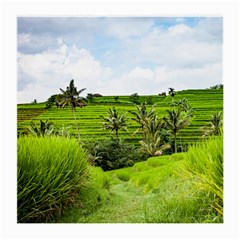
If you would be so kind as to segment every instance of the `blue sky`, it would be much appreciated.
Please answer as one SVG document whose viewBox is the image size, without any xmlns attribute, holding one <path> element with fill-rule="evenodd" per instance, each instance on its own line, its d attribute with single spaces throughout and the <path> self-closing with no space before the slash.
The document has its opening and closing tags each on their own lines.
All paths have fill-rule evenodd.
<svg viewBox="0 0 240 240">
<path fill-rule="evenodd" d="M 223 19 L 219 17 L 101 17 L 85 18 L 81 17 L 19 17 L 17 21 L 18 53 L 18 103 L 30 102 L 34 99 L 45 101 L 53 94 L 59 93 L 59 88 L 65 88 L 73 78 L 78 89 L 87 88 L 86 93 L 100 93 L 104 95 L 123 95 L 136 93 L 148 95 L 167 91 L 169 87 L 174 87 L 176 90 L 206 88 L 216 84 L 222 83 L 222 63 Z"/>
</svg>

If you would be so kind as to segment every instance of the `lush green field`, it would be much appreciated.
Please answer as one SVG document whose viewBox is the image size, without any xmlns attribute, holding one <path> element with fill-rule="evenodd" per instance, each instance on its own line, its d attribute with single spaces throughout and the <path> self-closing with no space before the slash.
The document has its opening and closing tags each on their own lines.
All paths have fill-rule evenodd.
<svg viewBox="0 0 240 240">
<path fill-rule="evenodd" d="M 179 91 L 174 98 L 176 100 L 186 98 L 194 109 L 195 110 L 191 125 L 180 131 L 178 138 L 178 144 L 182 145 L 184 151 L 184 145 L 198 141 L 201 134 L 199 128 L 208 122 L 212 114 L 219 111 L 223 111 L 223 89 L 207 89 L 205 90 L 189 90 Z M 118 101 L 114 100 L 114 96 L 95 97 L 92 103 L 85 107 L 77 109 L 76 114 L 80 130 L 82 141 L 88 141 L 105 139 L 110 136 L 110 132 L 102 130 L 102 120 L 100 116 L 107 116 L 108 109 L 114 106 L 122 113 L 137 109 L 129 100 L 129 96 L 119 96 Z M 29 126 L 30 122 L 38 119 L 51 121 L 57 129 L 63 126 L 71 126 L 70 133 L 77 136 L 77 131 L 72 112 L 70 108 L 59 109 L 54 106 L 49 109 L 44 109 L 45 103 L 38 104 L 24 104 L 18 105 L 18 132 L 22 132 Z M 166 115 L 166 109 L 169 109 L 172 100 L 171 96 L 163 97 L 165 96 L 140 96 L 139 102 L 143 102 L 151 97 L 151 101 L 155 104 L 154 107 L 160 117 Z M 120 137 L 128 142 L 138 143 L 141 138 L 141 134 L 132 135 L 138 126 L 137 123 L 132 120 L 132 115 L 127 112 L 128 120 L 128 132 L 120 132 Z"/>
<path fill-rule="evenodd" d="M 67 209 L 60 218 L 55 219 L 53 222 L 60 223 L 65 223 L 69 222 L 76 223 L 223 223 L 223 137 L 214 138 L 190 148 L 189 153 L 180 153 L 158 157 L 151 157 L 146 161 L 137 163 L 132 167 L 109 171 L 101 174 L 111 180 L 109 191 L 109 196 L 104 199 L 98 205 L 94 204 L 95 208 L 91 207 L 93 203 L 92 199 L 84 199 L 84 208 L 75 207 Z"/>
</svg>

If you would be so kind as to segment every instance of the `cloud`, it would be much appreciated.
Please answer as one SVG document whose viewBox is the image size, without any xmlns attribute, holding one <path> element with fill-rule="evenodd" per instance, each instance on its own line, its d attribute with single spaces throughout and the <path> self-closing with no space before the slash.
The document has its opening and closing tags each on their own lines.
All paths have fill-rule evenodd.
<svg viewBox="0 0 240 240">
<path fill-rule="evenodd" d="M 191 27 L 188 26 L 184 24 L 178 24 L 176 25 L 175 25 L 171 27 L 168 28 L 168 32 L 170 36 L 176 36 L 181 34 L 185 34 L 191 31 Z"/>
<path fill-rule="evenodd" d="M 133 60 L 135 60 L 135 64 L 139 65 L 144 64 L 155 66 L 159 65 L 175 67 L 194 67 L 212 63 L 222 61 L 222 44 L 221 31 L 211 31 L 212 27 L 207 26 L 213 22 L 213 25 L 220 25 L 217 29 L 221 29 L 221 19 L 215 19 L 213 20 L 201 20 L 195 27 L 190 27 L 184 23 L 176 24 L 165 29 L 160 26 L 156 26 L 146 35 L 139 39 L 131 39 L 125 42 L 125 51 L 119 54 L 119 59 L 127 59 L 134 64 Z M 218 38 L 218 41 L 214 40 Z"/>
<path fill-rule="evenodd" d="M 186 21 L 186 19 L 181 17 L 177 18 L 176 18 L 175 22 L 176 20 L 176 23 L 181 23 Z"/>
<path fill-rule="evenodd" d="M 93 48 L 97 45 L 98 39 L 104 38 L 102 43 L 105 41 L 110 42 L 106 38 L 117 39 L 124 39 L 139 36 L 149 31 L 149 30 L 154 24 L 153 18 L 127 17 L 102 18 L 86 17 L 35 17 L 18 17 L 18 51 L 25 53 L 37 53 L 48 49 L 52 49 L 56 48 L 58 39 L 62 38 L 69 46 L 74 44 L 82 48 Z"/>
<path fill-rule="evenodd" d="M 53 94 L 59 93 L 59 87 L 64 88 L 68 85 L 70 80 L 74 78 L 76 85 L 80 88 L 91 88 L 93 85 L 95 89 L 111 76 L 112 72 L 110 68 L 103 67 L 99 62 L 94 59 L 87 50 L 78 48 L 74 45 L 70 47 L 63 44 L 57 49 L 46 51 L 40 54 L 25 54 L 19 53 L 18 56 L 18 86 L 18 92 L 19 90 L 18 99 L 19 102 L 27 102 L 31 101 L 32 96 L 40 101 L 44 101 Z M 42 90 L 44 91 L 39 90 L 40 85 Z"/>
<path fill-rule="evenodd" d="M 104 94 L 131 94 L 135 92 L 142 94 L 156 94 L 161 91 L 165 91 L 170 87 L 174 87 L 178 90 L 192 88 L 205 88 L 222 82 L 222 18 L 140 18 L 117 18 L 19 18 L 18 25 L 18 81 L 19 101 L 32 101 L 32 94 L 40 101 L 44 101 L 51 95 L 57 93 L 60 87 L 64 89 L 72 78 L 79 88 L 87 87 L 87 92 L 98 92 Z"/>
<path fill-rule="evenodd" d="M 186 89 L 186 84 L 188 87 L 188 89 L 200 89 L 212 86 L 212 85 L 219 84 L 222 80 L 222 63 L 214 63 L 202 67 L 188 68 L 175 68 L 163 66 L 157 66 L 156 68 L 152 69 L 137 67 L 119 78 L 109 81 L 107 85 L 103 85 L 99 90 L 102 94 L 113 95 L 128 95 L 132 94 L 136 92 L 139 94 L 144 95 L 157 94 L 168 90 L 169 87 L 173 87 L 178 91 Z"/>
<path fill-rule="evenodd" d="M 141 18 L 137 17 L 135 18 L 105 18 L 106 28 L 106 34 L 122 39 L 140 36 L 145 33 L 149 31 L 154 24 L 154 23 L 153 19 L 149 18 Z"/>
</svg>

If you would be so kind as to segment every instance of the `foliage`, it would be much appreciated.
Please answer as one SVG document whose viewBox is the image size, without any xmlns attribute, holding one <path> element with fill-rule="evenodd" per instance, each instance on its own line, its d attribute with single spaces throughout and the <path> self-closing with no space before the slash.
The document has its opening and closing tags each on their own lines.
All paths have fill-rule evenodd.
<svg viewBox="0 0 240 240">
<path fill-rule="evenodd" d="M 182 144 L 184 152 L 186 150 L 185 147 L 199 140 L 202 134 L 199 130 L 200 126 L 204 126 L 210 119 L 212 114 L 215 112 L 223 111 L 223 89 L 212 90 L 210 89 L 195 90 L 190 90 L 178 91 L 174 99 L 175 100 L 186 98 L 194 110 L 194 116 L 191 121 L 191 125 L 181 130 L 177 136 L 178 150 L 179 152 Z M 81 141 L 94 141 L 98 138 L 105 139 L 109 138 L 109 131 L 102 131 L 101 124 L 100 115 L 105 116 L 109 109 L 114 106 L 122 112 L 137 111 L 136 106 L 129 102 L 129 96 L 121 96 L 116 104 L 113 96 L 102 96 L 104 97 L 94 98 L 94 103 L 85 108 L 83 108 L 79 112 L 76 107 L 76 115 L 77 121 L 81 134 Z M 70 131 L 71 135 L 77 137 L 78 133 L 72 111 L 69 107 L 58 109 L 54 106 L 49 109 L 44 109 L 46 103 L 38 103 L 34 105 L 30 104 L 17 104 L 17 124 L 18 132 L 24 131 L 29 125 L 31 121 L 39 121 L 38 118 L 45 122 L 48 118 L 50 122 L 54 122 L 54 126 L 56 129 L 61 128 L 62 124 L 72 127 Z M 140 128 L 138 133 L 133 135 L 133 134 L 140 126 L 137 122 L 131 119 L 135 116 L 128 114 L 128 132 L 120 131 L 120 137 L 129 143 L 138 144 L 139 141 L 143 139 Z M 165 98 L 154 94 L 152 97 L 155 104 L 154 107 L 156 115 L 160 117 L 166 115 L 165 109 L 170 109 L 170 106 L 172 100 L 171 96 Z M 148 96 L 141 96 L 141 102 L 145 102 Z M 171 144 L 174 146 L 173 142 L 173 138 L 171 135 Z M 148 113 L 152 106 L 147 106 Z M 106 101 L 108 103 L 102 103 Z"/>
<path fill-rule="evenodd" d="M 18 222 L 43 222 L 51 218 L 52 216 L 61 214 L 63 208 L 74 203 L 76 198 L 85 186 L 88 180 L 88 171 L 89 166 L 87 162 L 85 151 L 80 147 L 76 140 L 57 137 L 45 138 L 23 137 L 18 139 L 17 160 L 17 198 L 18 202 L 17 206 L 18 212 Z"/>
<path fill-rule="evenodd" d="M 52 123 L 48 122 L 48 120 L 45 122 L 41 120 L 40 119 L 40 123 L 38 127 L 34 122 L 31 122 L 29 127 L 27 128 L 34 136 L 39 137 L 49 136 L 54 134 L 54 130 L 53 125 Z"/>
<path fill-rule="evenodd" d="M 69 85 L 66 89 L 64 92 L 64 90 L 60 88 L 62 95 L 60 103 L 61 107 L 63 108 L 67 105 L 71 106 L 75 121 L 78 132 L 78 137 L 80 141 L 80 133 L 76 119 L 76 113 L 75 115 L 76 107 L 78 106 L 82 108 L 84 106 L 86 106 L 87 102 L 86 104 L 87 100 L 84 98 L 79 96 L 87 88 L 84 88 L 79 91 L 77 91 L 77 89 L 74 85 L 74 80 L 71 80 Z"/>
<path fill-rule="evenodd" d="M 71 135 L 69 130 L 71 129 L 71 126 L 67 126 L 63 125 L 61 127 L 55 130 L 55 134 L 56 136 L 60 136 L 64 137 L 71 138 Z"/>
<path fill-rule="evenodd" d="M 86 187 L 83 188 L 80 195 L 77 197 L 77 202 L 80 202 L 80 206 L 74 205 L 63 210 L 63 212 L 60 218 L 56 218 L 50 221 L 50 223 L 56 223 L 54 222 L 62 223 L 77 222 L 75 221 L 83 222 L 87 215 L 91 215 L 98 210 L 105 204 L 106 205 L 110 197 L 109 190 L 111 186 L 111 182 L 109 177 L 101 168 L 97 167 L 89 167 L 89 179 L 86 184 Z"/>
<path fill-rule="evenodd" d="M 180 110 L 184 111 L 185 113 L 189 113 L 187 114 L 192 117 L 193 115 L 194 110 L 193 109 L 190 104 L 186 98 L 184 98 L 179 100 L 173 101 L 171 105 L 174 106 L 176 106 L 180 108 Z"/>
<path fill-rule="evenodd" d="M 223 216 L 223 135 L 219 135 L 221 136 L 212 137 L 206 141 L 198 143 L 194 146 L 191 147 L 186 155 L 184 163 L 181 167 L 181 174 L 184 174 L 186 178 L 191 177 L 197 187 L 203 190 L 210 195 L 213 200 L 214 200 L 213 205 L 216 210 L 219 214 Z"/>
<path fill-rule="evenodd" d="M 155 116 L 149 120 L 146 126 L 146 137 L 144 140 L 140 141 L 142 151 L 146 152 L 152 156 L 162 155 L 162 152 L 165 150 L 170 148 L 172 146 L 169 144 L 164 143 L 161 137 L 163 131 L 163 127 L 164 123 Z"/>
<path fill-rule="evenodd" d="M 119 98 L 119 96 L 114 96 L 115 101 L 117 102 Z"/>
<path fill-rule="evenodd" d="M 223 223 L 223 218 L 213 209 L 214 199 L 211 195 L 200 189 L 194 182 L 194 178 L 188 178 L 182 177 L 181 165 L 184 161 L 186 153 L 177 153 L 169 156 L 151 157 L 146 161 L 135 163 L 133 167 L 123 168 L 106 172 L 105 173 L 111 180 L 110 197 L 104 202 L 100 199 L 100 203 L 95 205 L 90 204 L 91 207 L 86 206 L 86 211 L 80 208 L 74 208 L 64 217 L 56 220 L 57 222 L 72 223 Z M 87 202 L 96 202 L 96 198 L 95 191 L 91 191 L 88 187 L 90 196 Z"/>
<path fill-rule="evenodd" d="M 181 108 L 177 108 L 177 109 L 170 110 L 166 110 L 168 114 L 168 116 L 167 117 L 163 117 L 163 119 L 166 125 L 167 129 L 169 129 L 172 133 L 174 137 L 174 146 L 175 154 L 177 151 L 177 140 L 176 138 L 179 131 L 189 125 L 190 123 L 191 116 L 189 114 L 182 111 Z"/>
<path fill-rule="evenodd" d="M 174 97 L 176 94 L 175 90 L 173 89 L 175 88 L 169 88 L 169 90 L 168 94 L 172 97 Z"/>
<path fill-rule="evenodd" d="M 135 117 L 131 118 L 139 124 L 140 124 L 140 128 L 139 128 L 132 134 L 136 134 L 139 130 L 140 129 L 142 131 L 143 139 L 146 139 L 147 129 L 148 122 L 155 116 L 155 112 L 153 108 L 148 112 L 147 110 L 147 106 L 146 102 L 145 102 L 140 105 L 136 105 L 137 111 L 128 111 Z"/>
<path fill-rule="evenodd" d="M 52 106 L 58 102 L 59 102 L 60 98 L 61 98 L 61 94 L 55 94 L 50 97 L 48 99 L 46 103 L 46 107 L 44 108 L 48 109 L 52 107 Z"/>
<path fill-rule="evenodd" d="M 132 103 L 136 104 L 140 104 L 139 99 L 140 98 L 138 94 L 139 93 L 135 93 L 131 95 L 130 95 L 129 99 Z"/>
<path fill-rule="evenodd" d="M 218 85 L 211 86 L 210 89 L 223 89 L 223 84 L 216 84 Z"/>
<path fill-rule="evenodd" d="M 199 130 L 203 132 L 203 136 L 201 137 L 205 137 L 215 135 L 219 135 L 221 134 L 222 126 L 223 128 L 222 112 L 217 112 L 212 115 L 209 123 L 203 127 L 199 128 L 201 129 Z"/>
<path fill-rule="evenodd" d="M 109 115 L 110 116 L 106 117 L 101 116 L 101 118 L 105 121 L 101 124 L 103 124 L 103 129 L 108 130 L 110 130 L 110 132 L 115 132 L 116 136 L 116 140 L 119 141 L 119 130 L 123 130 L 126 131 L 127 129 L 127 119 L 126 114 L 119 114 L 115 108 L 114 106 L 112 109 L 110 107 L 109 111 Z"/>
<path fill-rule="evenodd" d="M 146 102 L 147 105 L 153 105 L 154 103 L 152 96 L 148 96 L 150 97 L 147 97 Z"/>
<path fill-rule="evenodd" d="M 35 99 L 30 103 L 33 104 L 37 104 L 37 99 Z"/>
<path fill-rule="evenodd" d="M 105 171 L 131 166 L 136 162 L 147 158 L 146 155 L 141 153 L 131 144 L 124 143 L 123 141 L 111 140 L 107 140 L 103 141 L 100 141 L 92 143 L 85 144 L 85 148 L 88 150 L 89 154 L 89 159 L 92 164 L 100 167 Z"/>
</svg>

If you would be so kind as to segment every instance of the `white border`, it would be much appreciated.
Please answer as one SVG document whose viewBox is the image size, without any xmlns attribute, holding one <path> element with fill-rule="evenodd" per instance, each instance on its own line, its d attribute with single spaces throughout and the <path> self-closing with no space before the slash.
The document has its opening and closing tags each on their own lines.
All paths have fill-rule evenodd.
<svg viewBox="0 0 240 240">
<path fill-rule="evenodd" d="M 239 146 L 239 99 L 238 94 L 239 82 L 239 6 L 238 1 L 134 1 L 61 1 L 38 1 L 1 1 L 1 66 L 2 70 L 1 75 L 1 157 L 1 230 L 2 238 L 21 239 L 69 239 L 73 238 L 84 239 L 170 239 L 239 239 L 239 163 L 240 159 L 238 150 Z M 225 211 L 224 224 L 104 224 L 16 224 L 16 98 L 16 61 L 16 17 L 21 16 L 71 16 L 77 16 L 224 16 L 224 22 L 224 88 L 225 158 Z"/>
</svg>

